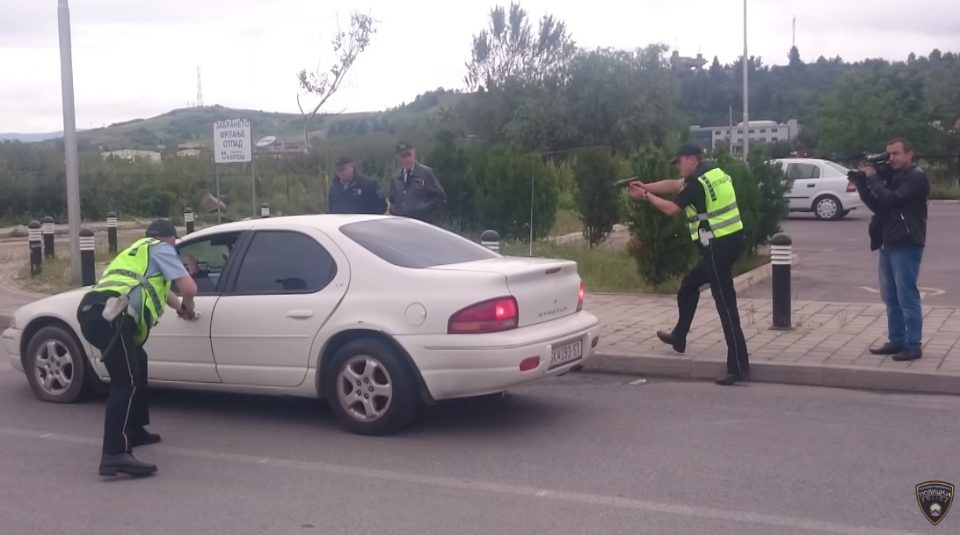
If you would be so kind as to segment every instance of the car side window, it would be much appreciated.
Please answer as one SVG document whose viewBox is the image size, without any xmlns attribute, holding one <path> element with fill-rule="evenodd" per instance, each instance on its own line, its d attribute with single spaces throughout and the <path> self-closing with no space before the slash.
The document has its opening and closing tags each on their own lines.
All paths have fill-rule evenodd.
<svg viewBox="0 0 960 535">
<path fill-rule="evenodd" d="M 240 236 L 240 232 L 231 232 L 212 236 L 179 244 L 178 251 L 188 272 L 198 285 L 198 295 L 215 293 L 227 263 Z"/>
<path fill-rule="evenodd" d="M 789 178 L 794 180 L 803 179 L 815 179 L 821 177 L 820 169 L 819 166 L 813 164 L 799 163 L 791 163 L 788 167 L 787 174 Z"/>
<path fill-rule="evenodd" d="M 327 286 L 334 278 L 337 268 L 335 261 L 325 248 L 313 238 L 302 233 L 290 231 L 259 231 L 254 236 L 240 266 L 234 292 L 240 294 L 259 294 L 310 293 L 318 291 Z"/>
</svg>

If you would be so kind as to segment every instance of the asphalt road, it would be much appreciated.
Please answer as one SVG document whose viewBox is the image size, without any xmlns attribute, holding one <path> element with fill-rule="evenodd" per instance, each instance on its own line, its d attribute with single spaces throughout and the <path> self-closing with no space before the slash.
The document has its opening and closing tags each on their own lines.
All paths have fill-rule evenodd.
<svg viewBox="0 0 960 535">
<path fill-rule="evenodd" d="M 877 252 L 870 252 L 867 231 L 870 214 L 868 210 L 856 209 L 847 218 L 837 221 L 818 221 L 812 215 L 794 214 L 783 225 L 784 231 L 792 238 L 794 252 L 799 256 L 799 264 L 792 268 L 791 289 L 794 300 L 814 301 L 879 303 Z M 922 262 L 919 284 L 924 305 L 960 306 L 960 284 L 957 279 L 957 260 L 960 249 L 960 204 L 948 204 L 932 202 L 929 211 L 927 241 Z M 771 298 L 771 281 L 769 279 L 740 293 L 744 298 Z"/>
<path fill-rule="evenodd" d="M 954 453 L 960 430 L 960 397 L 911 396 L 768 384 L 720 387 L 708 382 L 655 381 L 632 385 L 636 377 L 574 374 L 521 389 L 499 399 L 448 403 L 427 412 L 408 433 L 390 437 L 362 437 L 342 432 L 322 403 L 306 400 L 166 391 L 154 391 L 151 429 L 162 434 L 163 443 L 137 449 L 137 456 L 159 464 L 159 473 L 147 479 L 102 479 L 96 474 L 103 414 L 103 400 L 68 406 L 36 401 L 22 376 L 3 362 L 0 366 L 0 507 L 4 534 L 310 534 L 314 533 L 443 534 L 516 534 L 661 533 L 710 534 L 832 533 L 882 535 L 890 533 L 955 533 L 960 531 L 960 514 L 954 512 L 935 529 L 922 517 L 914 496 L 914 485 L 934 478 L 960 484 L 960 461 Z"/>
</svg>

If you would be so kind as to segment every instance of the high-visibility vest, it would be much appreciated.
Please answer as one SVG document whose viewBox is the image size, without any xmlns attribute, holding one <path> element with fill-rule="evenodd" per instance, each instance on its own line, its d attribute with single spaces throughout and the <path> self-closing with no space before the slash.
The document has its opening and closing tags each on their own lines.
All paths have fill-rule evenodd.
<svg viewBox="0 0 960 535">
<path fill-rule="evenodd" d="M 154 238 L 142 238 L 119 253 L 107 267 L 92 291 L 108 290 L 116 292 L 121 295 L 127 295 L 135 288 L 141 288 L 141 302 L 140 309 L 135 311 L 137 328 L 133 341 L 139 345 L 146 341 L 150 328 L 157 324 L 163 312 L 166 299 L 172 285 L 172 281 L 166 281 L 160 272 L 147 278 L 151 248 L 163 242 Z"/>
<path fill-rule="evenodd" d="M 704 245 L 708 245 L 711 239 L 723 237 L 742 230 L 743 226 L 731 177 L 719 168 L 715 168 L 697 177 L 698 182 L 702 185 L 704 191 L 706 209 L 704 213 L 698 213 L 693 205 L 689 205 L 685 208 L 691 239 L 695 241 L 700 240 Z M 706 221 L 708 226 L 701 237 L 701 221 Z"/>
</svg>

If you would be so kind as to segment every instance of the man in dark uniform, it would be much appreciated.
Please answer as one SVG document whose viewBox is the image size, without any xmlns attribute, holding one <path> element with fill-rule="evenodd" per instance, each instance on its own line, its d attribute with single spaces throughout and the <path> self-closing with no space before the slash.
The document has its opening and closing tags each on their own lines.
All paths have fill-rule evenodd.
<svg viewBox="0 0 960 535">
<path fill-rule="evenodd" d="M 433 224 L 440 217 L 442 209 L 446 202 L 446 194 L 431 168 L 417 162 L 415 148 L 407 142 L 400 142 L 396 148 L 397 159 L 401 169 L 391 182 L 390 199 L 390 214 L 418 219 Z"/>
<path fill-rule="evenodd" d="M 355 162 L 350 157 L 341 157 L 335 162 L 336 174 L 336 179 L 331 185 L 328 196 L 329 207 L 328 212 L 332 214 L 384 214 L 387 208 L 387 204 L 379 184 L 374 180 L 363 175 L 356 171 Z"/>
<path fill-rule="evenodd" d="M 749 365 L 747 348 L 740 322 L 731 268 L 745 249 L 744 233 L 731 177 L 715 165 L 704 162 L 702 149 L 693 143 L 680 147 L 671 163 L 675 163 L 684 178 L 660 181 L 648 184 L 638 180 L 630 183 L 630 195 L 635 199 L 647 201 L 669 217 L 685 211 L 691 238 L 697 243 L 702 257 L 684 278 L 677 294 L 679 318 L 672 332 L 658 331 L 657 336 L 680 353 L 685 352 L 686 340 L 698 304 L 701 286 L 709 283 L 721 322 L 727 346 L 727 374 L 715 380 L 717 384 L 730 385 L 749 378 Z M 656 195 L 666 193 L 677 193 L 673 200 L 665 200 Z"/>
</svg>

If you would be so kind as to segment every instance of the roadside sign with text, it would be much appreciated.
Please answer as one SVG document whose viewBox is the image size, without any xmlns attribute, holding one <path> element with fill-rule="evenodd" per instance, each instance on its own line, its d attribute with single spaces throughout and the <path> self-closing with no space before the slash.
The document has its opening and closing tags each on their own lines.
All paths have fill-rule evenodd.
<svg viewBox="0 0 960 535">
<path fill-rule="evenodd" d="M 214 151 L 215 163 L 226 163 L 251 162 L 252 150 L 250 123 L 248 119 L 231 119 L 215 122 L 214 129 Z"/>
</svg>

